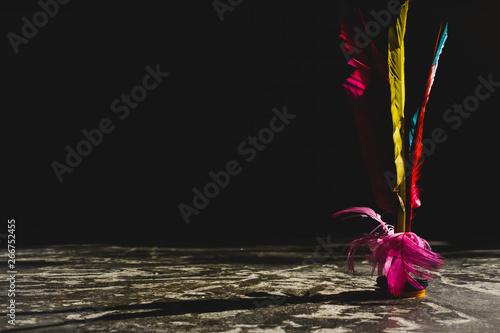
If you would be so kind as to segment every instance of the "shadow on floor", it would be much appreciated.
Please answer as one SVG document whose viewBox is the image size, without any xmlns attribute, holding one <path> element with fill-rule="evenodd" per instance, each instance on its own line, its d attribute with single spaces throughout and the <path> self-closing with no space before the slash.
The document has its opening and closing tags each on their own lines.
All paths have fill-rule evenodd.
<svg viewBox="0 0 500 333">
<path fill-rule="evenodd" d="M 46 329 L 65 326 L 66 325 L 77 325 L 100 321 L 112 321 L 151 317 L 160 317 L 193 313 L 199 314 L 203 313 L 220 312 L 234 310 L 245 310 L 263 308 L 270 306 L 282 306 L 288 304 L 322 303 L 333 304 L 338 304 L 357 305 L 367 303 L 374 305 L 389 298 L 372 290 L 368 291 L 351 291 L 328 295 L 299 296 L 291 295 L 283 296 L 270 294 L 263 292 L 252 293 L 245 296 L 249 298 L 181 301 L 156 302 L 145 304 L 122 305 L 96 308 L 92 307 L 36 312 L 21 312 L 17 313 L 18 316 L 27 315 L 34 316 L 42 314 L 83 313 L 89 312 L 97 314 L 112 311 L 118 311 L 122 313 L 107 314 L 90 319 L 70 320 L 52 324 L 22 327 L 5 330 L 4 332 L 13 332 Z"/>
</svg>

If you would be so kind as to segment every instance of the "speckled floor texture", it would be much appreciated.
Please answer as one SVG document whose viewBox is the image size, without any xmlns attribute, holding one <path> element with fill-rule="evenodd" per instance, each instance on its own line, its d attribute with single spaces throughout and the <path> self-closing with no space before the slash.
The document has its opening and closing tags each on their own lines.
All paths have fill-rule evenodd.
<svg viewBox="0 0 500 333">
<path fill-rule="evenodd" d="M 318 246 L 257 246 L 245 248 L 186 248 L 128 247 L 97 245 L 65 245 L 17 250 L 16 301 L 16 326 L 8 325 L 4 309 L 1 331 L 55 332 L 339 332 L 500 332 L 500 250 L 459 250 L 444 246 L 437 250 L 446 257 L 446 267 L 429 286 L 425 297 L 406 299 L 387 299 L 374 292 L 375 276 L 371 276 L 371 265 L 358 261 L 359 270 L 354 274 L 347 272 L 342 245 L 326 238 L 318 240 Z M 3 289 L 7 289 L 4 278 Z"/>
</svg>

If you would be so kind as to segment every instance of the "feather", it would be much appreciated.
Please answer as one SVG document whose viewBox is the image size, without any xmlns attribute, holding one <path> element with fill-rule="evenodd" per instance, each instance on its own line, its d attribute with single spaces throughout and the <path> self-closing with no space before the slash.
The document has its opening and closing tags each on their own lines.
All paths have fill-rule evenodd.
<svg viewBox="0 0 500 333">
<path fill-rule="evenodd" d="M 350 218 L 357 217 L 366 218 L 370 218 L 380 223 L 381 224 L 370 233 L 374 233 L 378 228 L 382 227 L 385 234 L 393 233 L 393 227 L 382 220 L 381 215 L 377 214 L 373 209 L 366 207 L 350 207 L 352 208 L 345 209 L 334 214 L 334 218 L 338 217 L 345 214 L 353 214 L 342 219 L 344 220 Z"/>
<path fill-rule="evenodd" d="M 355 254 L 359 249 L 364 248 L 368 249 L 372 252 L 376 250 L 382 240 L 383 236 L 376 234 L 364 234 L 363 237 L 356 239 L 345 246 L 344 251 L 348 251 L 347 259 L 348 267 L 351 272 L 355 272 L 354 263 L 354 258 Z M 364 259 L 367 260 L 369 259 Z"/>
<path fill-rule="evenodd" d="M 392 25 L 389 29 L 388 40 L 388 56 L 390 87 L 391 111 L 393 126 L 394 156 L 394 161 L 396 169 L 396 184 L 394 190 L 397 194 L 399 203 L 397 211 L 397 219 L 396 230 L 399 232 L 404 232 L 406 228 L 406 190 L 405 167 L 404 162 L 406 153 L 405 122 L 404 112 L 405 106 L 405 79 L 404 64 L 405 60 L 404 49 L 404 37 L 406 29 L 406 25 L 408 8 L 408 0 L 401 6 L 401 10 L 396 23 L 396 30 Z"/>
<path fill-rule="evenodd" d="M 356 125 L 358 133 L 363 163 L 370 179 L 374 197 L 378 206 L 386 212 L 393 212 L 396 198 L 385 177 L 385 172 L 395 173 L 395 168 L 392 159 L 394 149 L 391 134 L 391 119 L 388 113 L 390 98 L 387 63 L 379 53 L 366 32 L 366 28 L 361 11 L 356 8 L 354 11 L 346 15 L 341 19 L 342 31 L 340 37 L 345 40 L 344 50 L 352 56 L 348 64 L 356 69 L 343 85 L 346 94 L 354 111 Z M 360 46 L 359 36 L 367 37 Z"/>
<path fill-rule="evenodd" d="M 362 235 L 364 236 L 349 243 L 344 249 L 348 251 L 348 255 L 347 260 L 349 269 L 354 272 L 354 256 L 357 251 L 362 248 L 366 248 L 373 252 L 381 244 L 383 237 L 394 233 L 394 228 L 382 220 L 380 215 L 378 214 L 370 208 L 366 207 L 352 207 L 338 212 L 334 214 L 334 218 L 342 215 L 351 214 L 343 218 L 343 220 L 356 217 L 363 218 L 369 218 L 380 223 L 379 225 L 369 233 Z M 381 231 L 376 231 L 381 227 Z"/>
<path fill-rule="evenodd" d="M 354 270 L 354 255 L 361 248 L 368 248 L 372 253 L 366 260 L 372 260 L 372 272 L 377 268 L 379 277 L 385 274 L 389 292 L 396 296 L 401 295 L 404 286 L 408 283 L 418 290 L 425 289 L 413 276 L 432 279 L 431 272 L 437 272 L 444 264 L 443 258 L 438 254 L 433 252 L 427 241 L 410 232 L 412 207 L 418 204 L 418 189 L 415 184 L 420 174 L 422 147 L 422 132 L 425 109 L 437 67 L 438 60 L 447 36 L 447 24 L 436 45 L 435 54 L 423 104 L 411 119 L 412 125 L 405 123 L 405 105 L 404 40 L 408 7 L 408 0 L 401 7 L 401 11 L 397 19 L 396 28 L 389 28 L 388 68 L 380 64 L 380 56 L 370 40 L 368 51 L 356 49 L 355 44 L 354 25 L 361 26 L 366 30 L 360 10 L 355 11 L 353 16 L 342 22 L 342 36 L 346 41 L 345 50 L 349 53 L 357 53 L 348 63 L 356 68 L 343 86 L 354 108 L 364 162 L 368 170 L 378 205 L 385 210 L 396 214 L 396 228 L 384 222 L 379 214 L 367 207 L 352 207 L 336 213 L 333 217 L 344 216 L 343 220 L 354 217 L 369 218 L 380 223 L 374 230 L 347 244 L 349 269 Z M 387 165 L 388 160 L 396 174 L 396 184 L 391 195 L 376 191 L 382 166 L 387 166 L 382 172 L 391 170 Z M 412 169 L 406 170 L 404 160 L 409 160 L 410 151 L 413 155 L 413 163 L 406 167 Z M 387 133 L 391 133 L 390 144 L 378 133 Z M 389 128 L 385 127 L 385 111 L 389 117 Z M 406 177 L 407 171 L 412 171 L 411 176 Z M 385 102 L 388 95 L 390 103 Z M 392 211 L 388 206 L 393 203 Z M 372 162 L 376 167 L 368 165 Z"/>
<path fill-rule="evenodd" d="M 421 167 L 422 163 L 421 159 L 423 150 L 422 149 L 422 139 L 424 118 L 426 106 L 429 99 L 430 92 L 434 81 L 438 65 L 439 58 L 444 47 L 445 42 L 447 38 L 447 32 L 448 24 L 446 24 L 441 34 L 442 25 L 440 28 L 434 54 L 434 58 L 427 84 L 426 90 L 421 108 L 416 113 L 413 120 L 414 124 L 413 124 L 415 135 L 414 143 L 410 141 L 413 147 L 413 156 L 411 182 L 411 209 L 417 208 L 421 205 L 420 196 L 420 189 L 416 184 L 421 176 Z"/>
<path fill-rule="evenodd" d="M 384 58 L 378 51 L 368 34 L 367 31 L 362 12 L 359 8 L 355 8 L 352 12 L 345 15 L 341 18 L 341 32 L 340 36 L 345 42 L 343 47 L 347 54 L 351 55 L 351 57 L 373 69 L 382 77 L 387 78 L 388 72 L 387 64 Z"/>
<path fill-rule="evenodd" d="M 431 248 L 428 242 L 411 232 L 404 232 L 402 233 L 396 233 L 383 237 L 371 256 L 367 260 L 373 260 L 373 270 L 378 266 L 379 276 L 382 270 L 387 278 L 389 292 L 396 296 L 400 295 L 403 288 L 407 282 L 419 291 L 425 288 L 413 278 L 410 273 L 426 279 L 433 279 L 433 276 L 427 272 L 436 272 L 440 270 L 444 264 L 444 262 L 439 254 L 432 252 Z"/>
<path fill-rule="evenodd" d="M 397 179 L 396 188 L 402 184 L 404 179 L 404 158 L 403 154 L 404 122 L 405 94 L 405 82 L 404 63 L 405 59 L 404 52 L 404 37 L 406 29 L 406 22 L 408 6 L 408 2 L 402 5 L 400 14 L 397 19 L 396 30 L 391 26 L 389 30 L 389 50 L 388 54 L 389 72 L 391 99 L 391 112 L 393 124 L 394 156 L 394 161 L 396 165 Z"/>
<path fill-rule="evenodd" d="M 412 119 L 412 122 L 409 134 L 409 139 L 410 151 L 412 150 L 414 137 L 416 125 L 419 117 L 420 111 L 421 109 L 419 108 L 415 113 Z"/>
<path fill-rule="evenodd" d="M 428 272 L 439 271 L 444 264 L 442 258 L 439 254 L 432 252 L 431 248 L 428 242 L 411 232 L 394 233 L 394 228 L 382 220 L 380 215 L 375 212 L 371 209 L 366 207 L 353 207 L 335 213 L 333 217 L 337 217 L 347 214 L 352 214 L 342 219 L 355 217 L 370 218 L 380 223 L 380 225 L 369 233 L 364 234 L 363 236 L 347 244 L 345 248 L 348 252 L 347 260 L 349 269 L 354 272 L 354 257 L 357 251 L 363 248 L 370 250 L 372 254 L 366 259 L 372 261 L 372 270 L 377 269 L 379 277 L 385 274 L 387 279 L 389 292 L 396 296 L 400 295 L 404 286 L 408 283 L 418 290 L 425 289 L 411 274 L 427 279 L 433 279 L 433 276 Z M 381 231 L 377 231 L 380 227 Z"/>
</svg>

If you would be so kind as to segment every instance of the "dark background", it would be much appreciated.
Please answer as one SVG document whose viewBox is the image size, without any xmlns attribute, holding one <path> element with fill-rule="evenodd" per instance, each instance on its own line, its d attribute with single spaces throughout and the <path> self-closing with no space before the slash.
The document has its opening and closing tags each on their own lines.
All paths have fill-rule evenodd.
<svg viewBox="0 0 500 333">
<path fill-rule="evenodd" d="M 327 235 L 349 237 L 372 230 L 370 223 L 340 222 L 331 218 L 334 212 L 352 206 L 368 206 L 376 209 L 366 173 L 362 166 L 353 114 L 340 87 L 351 71 L 339 47 L 341 1 L 263 1 L 245 0 L 220 20 L 211 1 L 117 2 L 71 1 L 62 8 L 16 55 L 6 36 L 10 31 L 20 35 L 23 15 L 29 18 L 41 8 L 34 0 L 1 5 L 1 96 L 4 151 L 4 218 L 16 218 L 18 246 L 45 243 L 90 242 L 173 245 L 235 245 L 253 243 L 295 243 Z M 427 239 L 496 247 L 499 153 L 497 131 L 500 91 L 495 92 L 455 131 L 443 119 L 443 113 L 475 92 L 479 75 L 500 81 L 498 22 L 499 5 L 494 1 L 413 1 L 410 5 L 406 38 L 407 107 L 416 109 L 422 101 L 440 21 L 449 21 L 449 37 L 442 56 L 427 111 L 424 136 L 428 138 L 433 128 L 442 128 L 448 137 L 424 163 L 423 204 L 413 222 L 413 231 Z M 210 180 L 209 171 L 219 172 L 232 159 L 239 161 L 243 170 L 187 226 L 177 206 L 181 203 L 192 205 L 194 187 L 201 189 Z M 53 161 L 64 163 L 66 144 L 74 148 L 84 138 L 80 131 L 95 129 L 102 118 L 111 118 L 116 128 L 60 183 L 51 167 Z M 272 108 L 284 108 L 298 116 L 249 164 L 237 151 L 238 144 L 268 125 Z M 156 67 L 172 74 L 122 121 L 110 109 L 111 102 L 141 83 L 147 66 Z M 387 1 L 344 1 L 345 8 L 362 7 L 366 21 L 373 20 L 369 11 L 387 9 Z M 374 40 L 381 53 L 386 56 L 386 29 Z"/>
</svg>

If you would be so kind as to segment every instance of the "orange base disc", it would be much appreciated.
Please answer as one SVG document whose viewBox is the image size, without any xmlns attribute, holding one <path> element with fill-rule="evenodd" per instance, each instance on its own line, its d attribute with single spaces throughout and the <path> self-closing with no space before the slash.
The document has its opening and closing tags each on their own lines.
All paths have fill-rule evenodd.
<svg viewBox="0 0 500 333">
<path fill-rule="evenodd" d="M 421 297 L 425 296 L 426 292 L 426 289 L 415 291 L 406 292 L 402 292 L 399 296 L 395 296 L 390 293 L 387 291 L 382 291 L 381 289 L 377 288 L 375 291 L 382 294 L 390 296 L 394 298 L 406 298 L 417 297 Z"/>
</svg>

